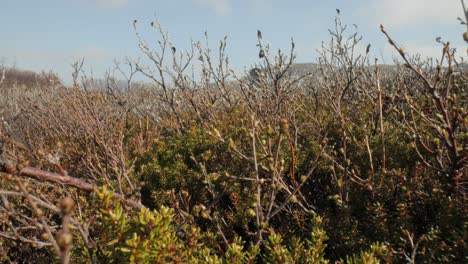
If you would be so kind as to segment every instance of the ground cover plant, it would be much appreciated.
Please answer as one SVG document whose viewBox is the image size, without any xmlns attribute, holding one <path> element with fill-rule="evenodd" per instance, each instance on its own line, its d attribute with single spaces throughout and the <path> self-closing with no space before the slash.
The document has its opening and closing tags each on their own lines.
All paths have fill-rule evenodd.
<svg viewBox="0 0 468 264">
<path fill-rule="evenodd" d="M 83 77 L 82 63 L 74 64 L 74 87 L 67 87 L 53 74 L 36 75 L 4 68 L 0 77 L 0 244 L 1 260 L 6 263 L 36 262 L 91 263 L 467 263 L 467 223 L 466 192 L 468 123 L 467 110 L 468 75 L 465 63 L 447 41 L 438 40 L 441 57 L 425 60 L 415 54 L 408 54 L 382 25 L 381 34 L 400 55 L 396 65 L 383 65 L 369 57 L 369 47 L 362 49 L 360 34 L 346 26 L 338 15 L 330 32 L 330 40 L 323 43 L 317 65 L 305 71 L 296 70 L 294 41 L 289 51 L 274 51 L 264 44 L 263 32 L 257 31 L 258 64 L 245 74 L 232 71 L 226 51 L 227 39 L 223 39 L 215 51 L 198 41 L 187 51 L 178 51 L 171 43 L 167 32 L 156 22 L 149 24 L 160 38 L 156 48 L 138 33 L 140 25 L 134 23 L 140 50 L 146 59 L 116 64 L 117 76 L 108 75 L 104 82 Z M 133 77 L 138 74 L 146 76 L 147 82 L 136 82 Z"/>
</svg>

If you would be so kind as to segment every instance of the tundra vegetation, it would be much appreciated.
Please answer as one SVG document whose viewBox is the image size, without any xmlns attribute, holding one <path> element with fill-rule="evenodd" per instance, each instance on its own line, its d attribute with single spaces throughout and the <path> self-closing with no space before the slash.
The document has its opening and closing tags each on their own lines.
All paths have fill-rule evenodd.
<svg viewBox="0 0 468 264">
<path fill-rule="evenodd" d="M 296 70 L 294 41 L 289 52 L 274 51 L 264 43 L 262 32 L 257 32 L 259 57 L 254 71 L 238 74 L 231 69 L 226 51 L 227 39 L 222 39 L 216 49 L 210 49 L 208 41 L 194 43 L 188 51 L 178 51 L 171 43 L 168 35 L 157 22 L 151 24 L 159 39 L 155 46 L 138 33 L 139 26 L 135 25 L 140 48 L 145 58 L 117 63 L 114 71 L 103 82 L 84 76 L 81 63 L 74 64 L 73 87 L 68 87 L 52 74 L 40 75 L 4 68 L 0 78 L 0 253 L 1 260 L 6 263 L 48 263 L 52 260 L 63 263 L 396 263 L 467 263 L 467 142 L 468 138 L 467 95 L 468 87 L 466 65 L 449 43 L 439 39 L 440 56 L 429 60 L 409 53 L 381 26 L 382 35 L 400 55 L 394 66 L 386 66 L 371 58 L 357 31 L 344 25 L 338 15 L 330 32 L 330 40 L 322 43 L 317 64 L 309 72 Z M 134 81 L 137 74 L 147 77 L 145 82 Z"/>
</svg>

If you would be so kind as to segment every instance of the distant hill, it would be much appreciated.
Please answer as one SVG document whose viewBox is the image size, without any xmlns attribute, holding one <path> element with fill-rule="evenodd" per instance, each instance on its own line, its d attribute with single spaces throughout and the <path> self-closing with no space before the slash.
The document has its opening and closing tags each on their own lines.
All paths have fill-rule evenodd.
<svg viewBox="0 0 468 264">
<path fill-rule="evenodd" d="M 0 65 L 0 81 L 1 79 L 4 86 L 11 86 L 15 85 L 17 86 L 36 87 L 40 87 L 45 85 L 49 85 L 51 81 L 55 82 L 61 80 L 56 74 L 49 72 L 50 73 L 43 72 L 39 73 L 32 71 L 13 68 L 1 67 Z"/>
<path fill-rule="evenodd" d="M 309 73 L 313 73 L 318 72 L 319 68 L 319 65 L 315 63 L 296 63 L 292 65 L 291 66 L 291 72 L 295 75 L 299 75 L 297 76 L 303 75 Z"/>
<path fill-rule="evenodd" d="M 290 70 L 293 74 L 294 75 L 303 75 L 309 73 L 318 73 L 319 69 L 320 69 L 320 65 L 315 63 L 296 63 L 291 66 Z M 382 72 L 390 73 L 394 72 L 398 69 L 398 65 L 392 64 L 380 64 L 379 66 Z M 458 65 L 458 69 L 462 72 L 468 72 L 468 63 L 462 63 Z M 372 69 L 376 66 L 372 65 L 370 66 Z"/>
</svg>

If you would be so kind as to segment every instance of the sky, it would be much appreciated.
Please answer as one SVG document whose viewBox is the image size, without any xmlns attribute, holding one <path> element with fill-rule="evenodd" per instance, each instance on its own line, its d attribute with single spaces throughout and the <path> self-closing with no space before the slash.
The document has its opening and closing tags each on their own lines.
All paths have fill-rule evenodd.
<svg viewBox="0 0 468 264">
<path fill-rule="evenodd" d="M 99 77 L 113 68 L 114 60 L 121 61 L 126 58 L 137 59 L 145 56 L 139 50 L 133 22 L 136 18 L 139 22 L 137 28 L 143 39 L 157 44 L 158 32 L 150 27 L 150 22 L 157 20 L 169 33 L 172 43 L 180 50 L 189 48 L 191 41 L 204 40 L 204 31 L 208 32 L 210 47 L 215 49 L 221 39 L 228 35 L 228 53 L 232 67 L 239 71 L 258 62 L 257 29 L 262 30 L 264 42 L 270 43 L 272 48 L 287 50 L 293 37 L 297 50 L 297 62 L 316 62 L 319 48 L 322 42 L 330 39 L 327 29 L 332 28 L 337 7 L 341 10 L 340 15 L 343 23 L 357 25 L 359 34 L 363 36 L 361 47 L 363 53 L 367 44 L 371 44 L 371 57 L 377 57 L 389 64 L 394 53 L 383 35 L 379 32 L 379 25 L 383 24 L 392 37 L 410 53 L 419 53 L 423 56 L 440 56 L 440 45 L 434 39 L 440 36 L 459 50 L 459 56 L 467 57 L 467 45 L 461 37 L 465 28 L 456 19 L 463 16 L 460 0 L 278 0 L 4 0 L 0 0 L 0 64 L 34 71 L 51 70 L 57 73 L 67 82 L 71 81 L 72 63 L 82 58 L 86 61 L 83 68 L 91 75 Z"/>
</svg>

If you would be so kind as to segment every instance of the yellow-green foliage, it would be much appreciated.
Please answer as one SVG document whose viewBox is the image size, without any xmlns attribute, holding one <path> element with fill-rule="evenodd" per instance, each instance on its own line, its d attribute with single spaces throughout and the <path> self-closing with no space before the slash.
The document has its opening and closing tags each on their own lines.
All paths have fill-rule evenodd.
<svg viewBox="0 0 468 264">
<path fill-rule="evenodd" d="M 310 219 L 313 229 L 309 237 L 304 240 L 300 238 L 291 239 L 291 243 L 286 243 L 281 235 L 269 229 L 267 241 L 263 245 L 247 244 L 239 237 L 235 238 L 231 243 L 227 245 L 224 253 L 220 253 L 217 249 L 208 247 L 203 241 L 208 238 L 195 224 L 189 224 L 177 234 L 177 226 L 174 219 L 175 215 L 173 210 L 163 206 L 156 210 L 142 209 L 138 211 L 128 210 L 122 205 L 120 201 L 111 199 L 113 193 L 105 188 L 96 191 L 96 198 L 94 202 L 100 207 L 90 228 L 99 234 L 95 241 L 95 249 L 87 253 L 100 263 L 255 263 L 260 260 L 268 263 L 331 263 L 325 257 L 325 252 L 327 236 L 323 228 L 323 221 L 321 217 L 311 214 Z M 385 246 L 377 244 L 372 246 L 370 250 L 346 259 L 350 263 L 379 263 L 378 257 L 385 256 L 388 252 Z M 80 262 L 84 260 L 80 252 L 85 252 L 85 245 L 81 244 L 82 241 L 77 241 L 74 246 L 73 262 Z"/>
</svg>

